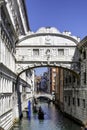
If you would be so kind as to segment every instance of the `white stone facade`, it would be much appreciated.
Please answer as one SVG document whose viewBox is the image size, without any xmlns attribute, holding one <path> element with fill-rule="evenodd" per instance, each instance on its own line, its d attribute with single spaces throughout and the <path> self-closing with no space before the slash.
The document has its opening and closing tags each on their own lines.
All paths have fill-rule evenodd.
<svg viewBox="0 0 87 130">
<path fill-rule="evenodd" d="M 4 128 L 4 130 L 6 130 L 10 129 L 15 121 L 19 118 L 18 107 L 18 99 L 16 81 L 17 77 L 16 70 L 16 66 L 15 51 L 16 53 L 15 44 L 18 39 L 19 39 L 20 35 L 26 34 L 29 28 L 27 23 L 27 19 L 25 9 L 24 1 L 22 0 L 1 0 L 0 3 L 0 127 Z M 31 95 L 31 91 L 30 90 L 32 89 L 31 81 L 31 79 L 33 84 L 34 80 L 34 73 L 32 69 L 32 77 L 30 79 L 29 74 L 27 76 L 25 72 L 21 75 L 20 76 L 19 86 L 19 90 L 21 97 L 21 109 L 23 110 L 27 105 L 27 103 Z M 27 92 L 27 88 L 29 90 L 30 92 Z"/>
<path fill-rule="evenodd" d="M 56 28 L 52 27 L 48 28 L 44 27 L 45 28 L 41 28 L 35 33 L 30 32 L 25 36 L 21 37 L 19 41 L 16 45 L 16 61 L 17 59 L 16 69 L 17 73 L 19 73 L 24 69 L 42 66 L 57 66 L 66 68 L 78 71 L 78 52 L 76 51 L 76 47 L 78 43 L 78 38 L 72 36 L 66 32 L 60 33 Z"/>
</svg>

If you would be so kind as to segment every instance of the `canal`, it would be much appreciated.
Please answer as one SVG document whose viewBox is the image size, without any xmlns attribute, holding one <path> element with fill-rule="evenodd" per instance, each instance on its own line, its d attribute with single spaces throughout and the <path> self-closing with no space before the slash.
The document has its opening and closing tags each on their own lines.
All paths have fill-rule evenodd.
<svg viewBox="0 0 87 130">
<path fill-rule="evenodd" d="M 12 130 L 80 130 L 80 126 L 73 121 L 63 116 L 63 114 L 57 109 L 55 105 L 51 103 L 51 104 L 48 105 L 47 103 L 41 103 L 37 105 L 40 106 L 41 106 L 45 114 L 44 119 L 45 120 L 38 120 L 38 115 L 32 112 L 32 109 L 31 112 L 31 118 L 29 121 L 27 118 L 23 118 L 17 125 L 18 125 L 18 128 Z"/>
</svg>

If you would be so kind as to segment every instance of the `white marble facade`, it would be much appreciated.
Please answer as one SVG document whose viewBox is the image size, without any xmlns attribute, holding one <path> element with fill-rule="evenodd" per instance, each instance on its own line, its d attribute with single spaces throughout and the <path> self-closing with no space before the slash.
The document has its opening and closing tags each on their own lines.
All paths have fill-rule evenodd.
<svg viewBox="0 0 87 130">
<path fill-rule="evenodd" d="M 16 45 L 16 58 L 17 62 L 16 67 L 18 73 L 20 73 L 22 69 L 26 69 L 30 67 L 31 68 L 41 66 L 57 66 L 66 68 L 78 71 L 78 60 L 79 56 L 78 53 L 77 48 L 76 48 L 79 41 L 79 39 L 77 37 L 73 36 L 68 32 L 66 32 L 60 33 L 56 28 L 52 27 L 42 27 L 36 32 L 35 33 L 31 32 L 27 33 L 28 34 L 20 38 L 19 42 Z M 27 64 L 24 64 L 25 63 Z"/>
<path fill-rule="evenodd" d="M 16 51 L 15 47 L 16 43 L 20 36 L 21 35 L 25 35 L 29 29 L 28 24 L 27 18 L 26 16 L 24 0 L 1 0 L 0 3 L 0 127 L 4 128 L 6 130 L 10 129 L 15 121 L 19 118 L 18 109 L 18 104 L 16 80 L 17 79 L 16 66 L 16 62 L 15 55 Z M 31 96 L 31 90 L 33 86 L 30 81 L 34 82 L 34 71 L 32 70 L 31 76 L 25 72 L 21 75 L 20 74 L 19 89 L 21 96 L 21 101 L 22 111 L 26 106 L 27 108 L 27 103 L 29 99 Z M 28 92 L 27 90 L 28 88 Z"/>
</svg>

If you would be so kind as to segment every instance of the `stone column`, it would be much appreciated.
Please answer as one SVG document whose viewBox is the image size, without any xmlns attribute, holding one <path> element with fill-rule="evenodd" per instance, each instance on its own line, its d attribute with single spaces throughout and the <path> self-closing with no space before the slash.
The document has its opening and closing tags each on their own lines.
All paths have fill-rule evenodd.
<svg viewBox="0 0 87 130">
<path fill-rule="evenodd" d="M 16 112 L 15 110 L 16 114 L 16 119 L 21 119 L 22 115 L 22 108 L 21 103 L 21 99 L 20 86 L 20 78 L 18 74 L 16 82 L 17 95 L 17 101 Z"/>
</svg>

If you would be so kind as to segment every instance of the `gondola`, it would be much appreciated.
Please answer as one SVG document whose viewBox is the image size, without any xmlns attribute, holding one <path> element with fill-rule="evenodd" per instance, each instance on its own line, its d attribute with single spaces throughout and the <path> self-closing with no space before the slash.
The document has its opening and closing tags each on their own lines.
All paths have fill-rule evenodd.
<svg viewBox="0 0 87 130">
<path fill-rule="evenodd" d="M 38 113 L 38 119 L 39 119 L 43 120 L 44 118 L 44 112 L 43 112 L 41 107 L 40 106 Z"/>
<path fill-rule="evenodd" d="M 43 112 L 39 112 L 38 115 L 38 119 L 44 119 L 44 113 Z"/>
</svg>

